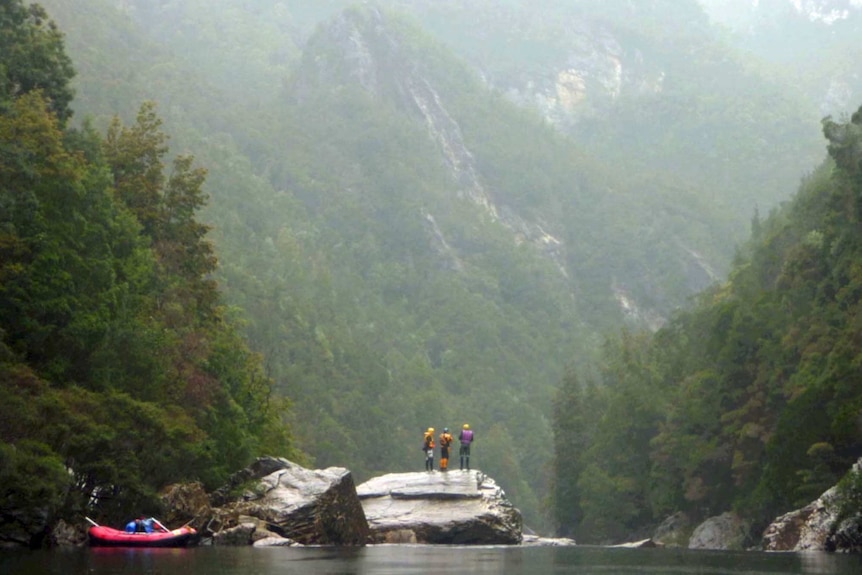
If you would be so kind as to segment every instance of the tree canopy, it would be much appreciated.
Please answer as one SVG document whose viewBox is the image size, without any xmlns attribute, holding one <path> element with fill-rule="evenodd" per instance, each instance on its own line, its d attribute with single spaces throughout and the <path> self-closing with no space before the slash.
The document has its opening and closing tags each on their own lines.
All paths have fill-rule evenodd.
<svg viewBox="0 0 862 575">
<path fill-rule="evenodd" d="M 302 457 L 292 449 L 289 429 L 283 421 L 286 403 L 273 395 L 273 380 L 265 373 L 261 356 L 250 350 L 224 305 L 212 276 L 218 263 L 197 213 L 205 203 L 205 171 L 189 156 L 178 156 L 169 171 L 164 165 L 166 139 L 152 103 L 144 103 L 135 124 L 126 128 L 117 119 L 103 137 L 90 128 L 65 129 L 70 93 L 67 84 L 71 71 L 58 32 L 37 6 L 25 11 L 19 2 L 3 2 L 0 38 L 23 60 L 5 61 L 10 51 L 1 51 L 0 84 L 5 87 L 0 114 L 0 423 L 0 532 L 5 534 L 17 524 L 66 517 L 88 505 L 88 513 L 115 520 L 146 510 L 157 511 L 157 491 L 170 481 L 197 480 L 214 487 L 263 451 Z"/>
<path fill-rule="evenodd" d="M 660 521 L 678 509 L 697 519 L 734 509 L 760 527 L 781 513 L 810 502 L 839 480 L 862 454 L 862 387 L 858 369 L 861 358 L 859 319 L 862 308 L 862 244 L 859 225 L 862 203 L 862 107 L 846 121 L 823 120 L 828 159 L 804 181 L 794 200 L 765 219 L 754 221 L 752 239 L 739 254 L 728 282 L 702 294 L 694 306 L 680 313 L 655 335 L 646 338 L 625 334 L 608 342 L 600 375 L 578 384 L 572 375 L 559 388 L 555 413 L 555 511 L 559 529 L 593 541 L 621 539 Z"/>
</svg>

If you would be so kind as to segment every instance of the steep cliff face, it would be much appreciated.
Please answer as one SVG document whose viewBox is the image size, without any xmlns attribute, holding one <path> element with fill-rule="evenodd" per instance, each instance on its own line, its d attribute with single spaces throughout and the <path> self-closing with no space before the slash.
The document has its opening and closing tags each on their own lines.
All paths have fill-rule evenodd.
<svg viewBox="0 0 862 575">
<path fill-rule="evenodd" d="M 618 301 L 617 311 L 630 318 L 662 317 L 725 270 L 735 244 L 744 240 L 755 205 L 764 211 L 793 192 L 800 175 L 822 156 L 817 112 L 804 119 L 794 111 L 792 91 L 774 86 L 761 98 L 751 80 L 755 75 L 726 52 L 697 1 L 551 0 L 498 2 L 494 0 L 378 0 L 341 13 L 351 0 L 303 5 L 264 1 L 252 7 L 237 0 L 225 0 L 223 10 L 210 10 L 202 0 L 156 5 L 139 0 L 125 0 L 120 3 L 126 13 L 218 85 L 250 107 L 274 99 L 282 78 L 300 61 L 290 97 L 299 100 L 315 97 L 315 90 L 358 85 L 373 99 L 391 102 L 423 124 L 456 185 L 452 196 L 468 199 L 477 209 L 477 217 L 498 223 L 515 242 L 539 248 L 563 276 L 577 283 L 593 273 L 583 263 L 620 254 L 577 254 L 581 242 L 565 229 L 590 227 L 555 207 L 544 211 L 527 208 L 510 194 L 503 194 L 480 161 L 453 103 L 453 93 L 428 72 L 428 57 L 409 46 L 383 10 L 402 12 L 446 44 L 487 86 L 521 107 L 540 114 L 548 123 L 630 180 L 644 180 L 659 172 L 675 181 L 650 187 L 674 188 L 666 211 L 710 212 L 704 235 L 696 240 L 676 223 L 655 220 L 655 210 L 638 204 L 643 198 L 625 198 L 630 220 L 637 219 L 649 231 L 621 230 L 623 234 L 642 234 L 661 228 L 675 238 L 661 246 L 644 237 L 634 240 L 652 253 L 659 249 L 678 262 L 675 278 L 644 278 L 644 272 L 656 268 L 645 252 L 638 263 L 601 280 L 606 298 Z M 461 248 L 435 207 L 413 211 L 417 222 L 430 215 L 438 226 L 428 226 L 430 240 L 448 252 L 441 265 L 451 266 Z M 834 77 L 825 98 L 844 102 L 854 93 L 843 78 Z M 582 173 L 571 178 L 572 197 L 584 186 Z M 611 286 L 614 282 L 625 290 L 625 304 Z M 599 242 L 619 241 L 602 233 Z M 48 1 L 68 12 L 63 2 Z M 584 219 L 597 220 L 584 208 Z M 617 181 L 604 187 L 620 189 Z M 590 209 L 602 209 L 591 199 Z"/>
<path fill-rule="evenodd" d="M 394 14 L 372 5 L 348 10 L 326 22 L 307 43 L 304 57 L 284 97 L 297 105 L 307 105 L 322 93 L 335 94 L 344 90 L 358 90 L 381 105 L 391 107 L 423 128 L 438 156 L 427 161 L 445 166 L 451 185 L 450 200 L 466 200 L 475 207 L 474 220 L 498 225 L 515 245 L 527 245 L 551 262 L 576 298 L 585 292 L 615 303 L 618 314 L 635 325 L 654 329 L 662 324 L 667 313 L 682 302 L 683 298 L 715 281 L 723 264 L 714 251 L 704 254 L 706 244 L 690 241 L 676 223 L 656 221 L 677 211 L 690 209 L 693 193 L 678 186 L 681 195 L 670 200 L 674 206 L 656 207 L 668 201 L 643 190 L 654 185 L 624 183 L 638 168 L 617 159 L 614 168 L 621 178 L 599 173 L 576 142 L 554 144 L 558 158 L 536 157 L 551 170 L 560 170 L 553 162 L 569 162 L 564 175 L 512 183 L 502 181 L 499 169 L 475 148 L 476 127 L 464 102 L 486 90 L 473 74 L 476 68 L 444 66 L 433 56 L 440 47 L 417 35 Z M 566 22 L 572 39 L 558 68 L 544 63 L 536 73 L 517 78 L 498 74 L 494 86 L 509 100 L 532 109 L 538 107 L 545 119 L 560 129 L 577 131 L 577 123 L 586 118 L 597 120 L 611 114 L 618 100 L 661 95 L 665 70 L 639 49 L 626 47 L 609 26 L 595 20 L 571 18 Z M 429 244 L 449 270 L 463 271 L 464 237 L 443 225 L 445 218 L 425 201 L 410 217 L 423 220 Z M 656 275 L 655 258 L 673 261 L 670 276 Z M 513 160 L 541 173 L 525 154 Z M 494 146 L 518 149 L 523 143 L 498 141 Z M 635 260 L 629 249 L 643 254 L 633 266 L 617 263 Z M 507 137 L 536 138 L 529 134 L 516 134 L 510 129 Z M 593 244 L 572 240 L 586 235 L 593 237 Z M 603 286 L 601 296 L 583 282 Z M 633 219 L 638 223 L 630 228 L 615 223 Z M 509 120 L 501 116 L 492 121 L 505 125 Z M 613 249 L 616 242 L 632 248 Z M 615 226 L 601 225 L 611 219 Z M 666 282 L 674 276 L 672 289 Z"/>
<path fill-rule="evenodd" d="M 615 103 L 622 97 L 635 97 L 660 94 L 663 88 L 665 74 L 661 67 L 647 61 L 642 52 L 636 49 L 630 51 L 625 48 L 611 30 L 598 23 L 580 21 L 572 23 L 573 42 L 565 51 L 565 61 L 558 66 L 549 69 L 543 74 L 520 83 L 503 86 L 510 98 L 521 105 L 535 107 L 553 123 L 564 129 L 569 129 L 585 118 L 603 117 L 611 111 Z"/>
<path fill-rule="evenodd" d="M 393 22 L 376 7 L 361 10 L 349 10 L 332 19 L 322 28 L 309 46 L 291 93 L 299 102 L 319 90 L 329 90 L 337 86 L 351 85 L 367 92 L 369 96 L 388 101 L 424 126 L 451 178 L 455 184 L 454 193 L 457 198 L 465 198 L 478 207 L 478 215 L 505 227 L 515 243 L 529 242 L 554 262 L 563 276 L 568 276 L 564 256 L 564 242 L 544 229 L 542 224 L 521 213 L 492 190 L 485 182 L 475 157 L 465 141 L 460 124 L 448 107 L 447 97 L 436 86 L 424 62 L 416 58 L 415 49 L 392 30 Z M 423 209 L 419 215 L 428 223 L 436 249 L 447 253 L 452 262 L 451 270 L 462 269 L 457 262 L 457 246 L 444 236 L 431 211 Z"/>
<path fill-rule="evenodd" d="M 431 0 L 406 0 L 398 3 L 400 8 L 413 14 L 466 58 L 482 75 L 488 83 L 519 104 L 539 110 L 550 121 L 561 127 L 570 127 L 585 117 L 605 117 L 620 98 L 661 93 L 665 78 L 664 65 L 649 46 L 648 36 L 662 25 L 681 29 L 667 35 L 669 39 L 686 34 L 710 36 L 707 17 L 695 1 L 637 3 L 616 1 L 597 2 L 593 0 L 510 2 L 503 6 L 489 1 L 454 0 L 442 3 Z"/>
</svg>

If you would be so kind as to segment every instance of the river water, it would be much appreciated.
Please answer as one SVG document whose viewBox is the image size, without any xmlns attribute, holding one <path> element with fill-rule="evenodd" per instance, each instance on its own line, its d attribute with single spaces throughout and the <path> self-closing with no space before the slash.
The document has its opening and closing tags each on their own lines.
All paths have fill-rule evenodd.
<svg viewBox="0 0 862 575">
<path fill-rule="evenodd" d="M 862 575 L 862 556 L 819 553 L 781 553 L 704 551 L 657 549 L 619 549 L 581 546 L 573 547 L 477 547 L 384 545 L 361 548 L 300 548 L 202 547 L 186 549 L 109 549 L 91 548 L 57 551 L 0 551 L 0 575 L 113 575 L 117 574 L 180 575 L 400 574 L 568 574 L 591 575 L 638 574 L 668 575 L 797 574 L 806 573 L 845 575 Z"/>
</svg>

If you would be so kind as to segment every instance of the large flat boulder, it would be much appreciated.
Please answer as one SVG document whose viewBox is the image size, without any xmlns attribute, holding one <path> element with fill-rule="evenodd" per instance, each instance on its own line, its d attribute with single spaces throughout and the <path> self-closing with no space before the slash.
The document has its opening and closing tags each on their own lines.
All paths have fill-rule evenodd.
<svg viewBox="0 0 862 575">
<path fill-rule="evenodd" d="M 392 543 L 407 542 L 445 544 L 519 544 L 522 539 L 522 518 L 520 512 L 510 503 L 502 489 L 489 477 L 478 471 L 453 471 L 446 472 L 424 472 L 389 474 L 374 478 L 358 486 L 357 491 L 371 531 L 371 540 L 376 543 Z"/>
<path fill-rule="evenodd" d="M 311 470 L 281 458 L 261 458 L 247 469 L 234 476 L 226 487 L 214 494 L 213 499 L 218 505 L 214 510 L 214 518 L 210 522 L 218 525 L 219 530 L 236 528 L 246 516 L 260 520 L 268 532 L 303 544 L 352 546 L 366 544 L 369 534 L 368 524 L 350 472 L 346 469 L 334 467 L 321 470 Z"/>
</svg>

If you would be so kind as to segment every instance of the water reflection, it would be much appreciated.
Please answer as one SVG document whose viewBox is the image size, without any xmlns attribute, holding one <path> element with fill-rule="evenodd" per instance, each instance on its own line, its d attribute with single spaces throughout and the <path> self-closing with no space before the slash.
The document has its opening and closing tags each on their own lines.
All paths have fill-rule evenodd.
<svg viewBox="0 0 862 575">
<path fill-rule="evenodd" d="M 130 548 L 94 547 L 89 550 L 88 572 L 109 574 L 118 573 L 139 573 L 146 574 L 164 572 L 163 566 L 170 566 L 172 573 L 194 573 L 196 563 L 194 555 L 189 548 Z"/>
<path fill-rule="evenodd" d="M 829 574 L 844 571 L 839 571 L 842 567 L 848 565 L 852 567 L 855 561 L 855 572 L 862 573 L 862 556 L 858 555 L 851 556 L 845 555 L 830 554 L 819 552 L 802 552 L 795 555 L 799 558 L 802 573 L 823 574 Z"/>
<path fill-rule="evenodd" d="M 140 549 L 100 548 L 44 552 L 0 552 L 0 573 L 19 575 L 117 575 L 121 574 L 162 575 L 260 575 L 323 574 L 332 575 L 399 574 L 519 574 L 542 575 L 552 574 L 603 575 L 647 574 L 664 575 L 757 575 L 800 574 L 858 575 L 862 572 L 862 556 L 815 553 L 774 553 L 699 551 L 659 549 L 614 549 L 581 546 L 568 548 L 486 547 L 384 545 L 361 548 L 230 548 L 208 547 L 184 549 Z"/>
</svg>

